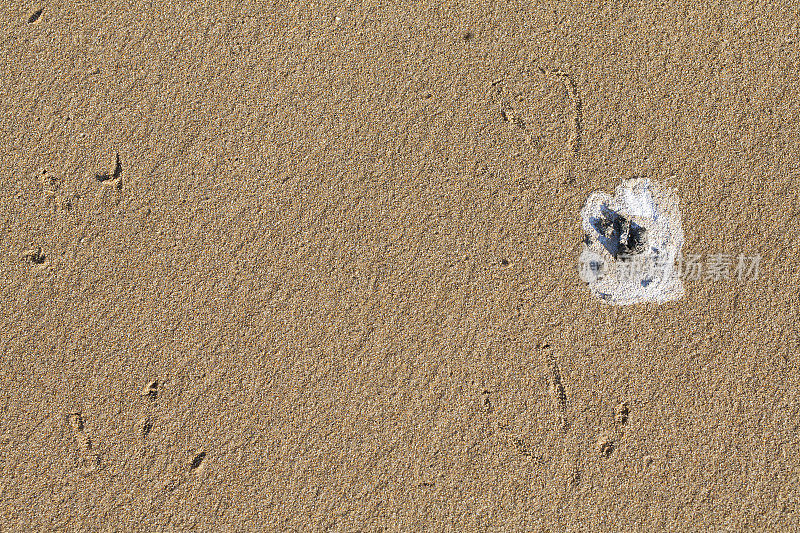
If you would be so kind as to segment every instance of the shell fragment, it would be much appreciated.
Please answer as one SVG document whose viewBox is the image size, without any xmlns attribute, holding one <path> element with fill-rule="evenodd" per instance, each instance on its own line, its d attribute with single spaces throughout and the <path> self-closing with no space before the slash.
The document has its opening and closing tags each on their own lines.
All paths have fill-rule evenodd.
<svg viewBox="0 0 800 533">
<path fill-rule="evenodd" d="M 605 302 L 616 305 L 627 305 L 648 302 L 662 303 L 680 298 L 685 293 L 675 263 L 680 256 L 683 240 L 678 198 L 674 192 L 647 178 L 634 178 L 621 181 L 613 196 L 601 191 L 592 192 L 581 212 L 583 230 L 586 234 L 579 261 L 581 278 L 588 284 L 591 293 Z"/>
</svg>

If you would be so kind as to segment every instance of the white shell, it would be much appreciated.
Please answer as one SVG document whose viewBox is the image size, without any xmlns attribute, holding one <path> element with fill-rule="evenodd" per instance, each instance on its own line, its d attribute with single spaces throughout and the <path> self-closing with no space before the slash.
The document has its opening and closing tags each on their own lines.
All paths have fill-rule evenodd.
<svg viewBox="0 0 800 533">
<path fill-rule="evenodd" d="M 586 237 L 579 260 L 581 278 L 588 283 L 590 291 L 604 302 L 616 305 L 627 305 L 648 302 L 662 303 L 680 298 L 684 293 L 679 273 L 675 266 L 683 244 L 683 235 L 677 195 L 672 191 L 647 178 L 623 179 L 613 196 L 601 191 L 591 193 L 581 213 L 583 227 Z M 629 235 L 635 229 L 636 239 Z M 621 253 L 633 250 L 631 254 Z M 636 247 L 630 248 L 632 242 Z"/>
</svg>

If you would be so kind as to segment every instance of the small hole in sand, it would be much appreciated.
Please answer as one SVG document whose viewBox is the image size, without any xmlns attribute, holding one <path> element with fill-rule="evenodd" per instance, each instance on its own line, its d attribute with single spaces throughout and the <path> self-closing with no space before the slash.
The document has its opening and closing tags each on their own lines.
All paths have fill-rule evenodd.
<svg viewBox="0 0 800 533">
<path fill-rule="evenodd" d="M 43 12 L 43 9 L 39 9 L 32 13 L 28 19 L 28 24 L 32 24 L 36 23 L 39 19 Z"/>
<path fill-rule="evenodd" d="M 200 467 L 206 455 L 206 452 L 200 452 L 195 456 L 190 465 L 190 470 L 195 470 Z"/>
</svg>

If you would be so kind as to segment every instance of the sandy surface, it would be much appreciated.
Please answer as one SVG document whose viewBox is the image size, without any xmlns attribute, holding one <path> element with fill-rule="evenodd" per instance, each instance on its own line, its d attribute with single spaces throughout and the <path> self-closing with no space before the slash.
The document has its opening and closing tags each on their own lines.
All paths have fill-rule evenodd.
<svg viewBox="0 0 800 533">
<path fill-rule="evenodd" d="M 0 530 L 161 530 L 601 530 L 790 529 L 800 527 L 800 398 L 797 323 L 800 307 L 796 259 L 800 129 L 798 8 L 716 4 L 707 8 L 628 2 L 615 7 L 493 2 L 359 3 L 221 7 L 215 2 L 12 2 L 0 6 L 0 298 Z M 619 308 L 596 303 L 577 274 L 581 208 L 589 193 L 644 174 L 678 191 L 688 252 L 762 255 L 759 280 L 686 280 L 686 295 L 676 303 Z"/>
</svg>

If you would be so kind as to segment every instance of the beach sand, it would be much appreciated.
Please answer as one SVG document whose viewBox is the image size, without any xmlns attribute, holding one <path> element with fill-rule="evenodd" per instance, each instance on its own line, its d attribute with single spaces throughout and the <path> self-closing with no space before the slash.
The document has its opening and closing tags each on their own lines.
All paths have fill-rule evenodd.
<svg viewBox="0 0 800 533">
<path fill-rule="evenodd" d="M 523 2 L 303 3 L 241 7 L 232 2 L 13 2 L 2 5 L 0 147 L 0 385 L 0 530 L 250 530 L 419 531 L 791 530 L 800 528 L 800 390 L 798 374 L 798 181 L 800 177 L 799 12 L 790 2 L 774 5 L 623 2 L 615 6 Z M 589 194 L 634 176 L 648 177 L 676 190 L 683 218 L 684 254 L 760 256 L 759 276 L 685 279 L 683 299 L 670 303 L 615 307 L 595 301 L 578 274 L 582 208 Z"/>
</svg>

